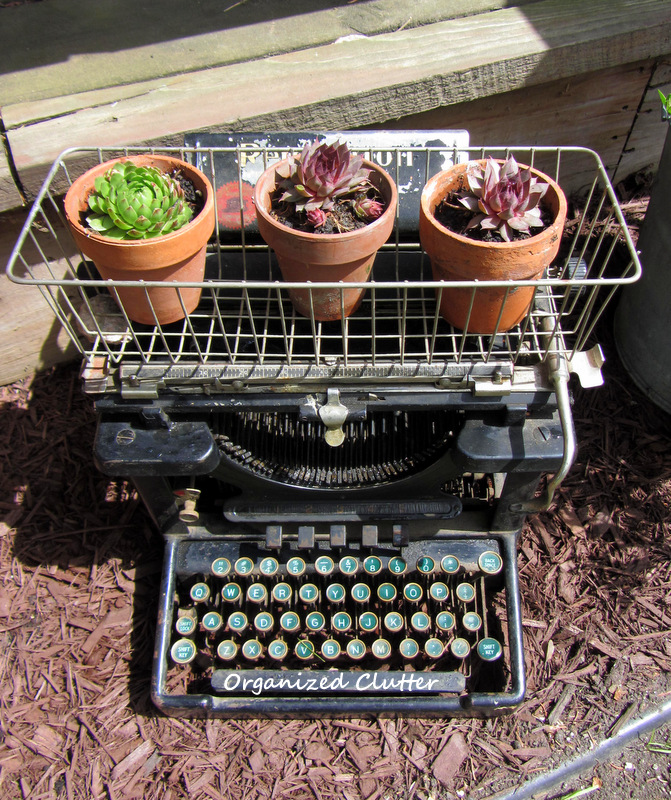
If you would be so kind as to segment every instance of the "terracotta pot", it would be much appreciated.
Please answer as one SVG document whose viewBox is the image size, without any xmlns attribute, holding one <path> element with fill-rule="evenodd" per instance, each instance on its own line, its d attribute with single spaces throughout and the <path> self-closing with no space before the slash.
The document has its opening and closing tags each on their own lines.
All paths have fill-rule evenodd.
<svg viewBox="0 0 671 800">
<path fill-rule="evenodd" d="M 270 216 L 271 196 L 276 187 L 275 172 L 279 164 L 273 164 L 261 176 L 255 186 L 254 198 L 259 229 L 264 240 L 275 252 L 283 278 L 288 282 L 365 282 L 369 280 L 377 250 L 387 241 L 393 229 L 397 202 L 397 189 L 391 177 L 381 168 L 369 161 L 364 161 L 364 165 L 371 170 L 370 182 L 380 191 L 387 208 L 378 219 L 362 228 L 341 234 L 319 234 L 293 230 Z M 311 293 L 315 320 L 332 321 L 351 315 L 358 307 L 365 293 L 365 288 L 288 289 L 294 309 L 303 316 L 311 317 Z"/>
<path fill-rule="evenodd" d="M 453 232 L 437 222 L 434 216 L 435 209 L 448 194 L 466 187 L 465 172 L 469 164 L 458 164 L 432 177 L 423 189 L 420 205 L 420 238 L 423 248 L 430 258 L 434 280 L 449 281 L 538 280 L 556 256 L 559 248 L 567 211 L 566 198 L 559 185 L 548 176 L 534 169 L 531 174 L 550 186 L 542 201 L 543 206 L 550 211 L 554 219 L 551 225 L 532 237 L 518 241 L 497 243 L 481 242 Z M 506 297 L 506 288 L 477 288 L 469 317 L 473 293 L 471 288 L 443 288 L 440 303 L 440 315 L 454 327 L 471 333 L 490 334 L 510 330 L 526 316 L 534 296 L 535 287 L 517 287 L 509 290 Z"/>
<path fill-rule="evenodd" d="M 65 215 L 76 243 L 82 253 L 93 261 L 103 280 L 128 281 L 201 282 L 204 277 L 206 245 L 214 229 L 214 194 L 210 181 L 199 169 L 179 159 L 162 155 L 138 155 L 109 161 L 92 168 L 73 183 L 65 196 Z M 203 195 L 205 203 L 201 212 L 186 225 L 178 230 L 163 236 L 135 241 L 109 239 L 94 232 L 81 224 L 82 212 L 88 211 L 87 199 L 97 177 L 105 173 L 115 161 L 130 161 L 141 166 L 153 166 L 168 174 L 179 169 Z M 118 291 L 119 300 L 131 321 L 151 325 L 155 324 L 153 309 L 160 324 L 167 324 L 184 318 L 180 295 L 188 314 L 199 304 L 201 288 L 149 288 L 119 287 L 111 292 L 114 297 Z"/>
</svg>

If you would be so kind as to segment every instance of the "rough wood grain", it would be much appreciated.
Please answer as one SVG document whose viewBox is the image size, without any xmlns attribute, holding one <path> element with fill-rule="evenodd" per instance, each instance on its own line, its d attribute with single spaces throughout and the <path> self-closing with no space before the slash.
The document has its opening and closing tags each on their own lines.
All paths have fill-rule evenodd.
<svg viewBox="0 0 671 800">
<path fill-rule="evenodd" d="M 17 207 L 22 204 L 22 198 L 18 190 L 10 169 L 8 161 L 0 140 L 0 210 Z"/>
</svg>

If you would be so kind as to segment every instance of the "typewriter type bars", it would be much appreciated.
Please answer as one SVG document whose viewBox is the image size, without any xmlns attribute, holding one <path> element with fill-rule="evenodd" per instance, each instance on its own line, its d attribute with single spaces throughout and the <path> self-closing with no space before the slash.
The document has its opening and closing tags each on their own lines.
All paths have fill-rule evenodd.
<svg viewBox="0 0 671 800">
<path fill-rule="evenodd" d="M 526 514 L 548 506 L 576 451 L 567 382 L 574 371 L 585 386 L 600 383 L 600 350 L 591 342 L 593 329 L 618 286 L 637 280 L 641 269 L 616 198 L 598 155 L 580 148 L 470 148 L 461 133 L 434 132 L 419 146 L 417 132 L 340 134 L 387 168 L 400 188 L 396 234 L 380 252 L 362 305 L 352 317 L 328 324 L 296 315 L 287 295 L 289 284 L 282 283 L 272 254 L 257 235 L 249 202 L 250 186 L 266 165 L 303 145 L 299 135 L 207 137 L 175 152 L 210 174 L 220 208 L 198 309 L 179 323 L 142 325 L 131 322 L 117 299 L 118 283 L 98 279 L 93 266 L 76 253 L 62 223 L 60 195 L 85 165 L 134 151 L 74 149 L 55 162 L 31 212 L 8 265 L 13 280 L 37 286 L 83 356 L 83 388 L 94 397 L 100 420 L 95 446 L 96 462 L 107 474 L 131 477 L 166 542 L 152 688 L 153 700 L 168 713 L 275 716 L 376 713 L 491 715 L 516 707 L 525 694 L 524 656 L 516 557 L 517 539 Z M 511 154 L 576 189 L 559 257 L 535 287 L 535 300 L 526 318 L 511 331 L 485 336 L 453 329 L 437 314 L 441 289 L 416 238 L 420 186 L 447 162 Z M 461 282 L 475 297 L 485 283 Z M 531 282 L 502 282 L 508 293 Z M 539 496 L 537 490 L 544 473 L 553 474 Z"/>
</svg>

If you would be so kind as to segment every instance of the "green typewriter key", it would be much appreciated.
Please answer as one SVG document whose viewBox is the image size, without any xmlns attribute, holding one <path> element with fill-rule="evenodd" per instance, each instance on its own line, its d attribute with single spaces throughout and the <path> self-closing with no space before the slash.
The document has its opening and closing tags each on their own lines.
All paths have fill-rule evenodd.
<svg viewBox="0 0 671 800">
<path fill-rule="evenodd" d="M 229 574 L 231 567 L 231 562 L 227 558 L 223 557 L 219 557 L 214 560 L 211 565 L 211 571 L 213 575 L 220 577 L 224 577 Z"/>
<path fill-rule="evenodd" d="M 416 583 L 412 582 L 407 584 L 403 588 L 403 595 L 406 600 L 413 602 L 418 602 L 422 599 L 423 595 L 423 590 L 421 586 Z"/>
<path fill-rule="evenodd" d="M 448 574 L 455 574 L 459 569 L 460 563 L 458 558 L 452 555 L 446 555 L 441 561 L 441 566 L 443 571 Z"/>
<path fill-rule="evenodd" d="M 412 616 L 410 622 L 411 626 L 416 632 L 423 633 L 427 632 L 430 628 L 431 622 L 429 615 L 423 612 L 415 612 Z"/>
<path fill-rule="evenodd" d="M 326 596 L 329 601 L 330 602 L 335 604 L 340 603 L 345 599 L 346 593 L 345 587 L 341 584 L 337 583 L 333 583 L 328 585 L 326 589 Z"/>
<path fill-rule="evenodd" d="M 300 627 L 300 617 L 294 612 L 289 611 L 282 614 L 280 618 L 280 627 L 287 632 L 296 632 Z"/>
<path fill-rule="evenodd" d="M 298 594 L 301 601 L 306 604 L 314 604 L 318 599 L 319 595 L 319 591 L 316 585 L 311 583 L 307 583 L 300 586 Z"/>
<path fill-rule="evenodd" d="M 367 602 L 370 598 L 371 594 L 370 586 L 366 584 L 361 583 L 357 583 L 352 587 L 351 591 L 351 595 L 354 601 L 361 603 Z"/>
<path fill-rule="evenodd" d="M 273 629 L 274 623 L 274 617 L 269 612 L 259 612 L 254 619 L 254 628 L 261 633 L 265 633 Z"/>
<path fill-rule="evenodd" d="M 298 557 L 291 557 L 287 562 L 286 566 L 287 574 L 296 577 L 303 575 L 306 569 L 306 563 L 302 558 Z"/>
<path fill-rule="evenodd" d="M 282 661 L 288 653 L 288 645 L 283 640 L 277 639 L 271 642 L 268 646 L 267 653 L 270 658 L 276 661 Z"/>
<path fill-rule="evenodd" d="M 261 604 L 266 602 L 268 595 L 266 587 L 260 583 L 251 583 L 247 590 L 247 600 L 256 604 Z"/>
<path fill-rule="evenodd" d="M 436 615 L 436 625 L 440 630 L 445 631 L 449 631 L 453 629 L 456 623 L 456 619 L 452 613 L 447 611 L 443 611 Z"/>
<path fill-rule="evenodd" d="M 331 623 L 331 629 L 338 631 L 345 631 L 349 630 L 352 624 L 352 617 L 346 612 L 338 612 L 332 616 Z"/>
<path fill-rule="evenodd" d="M 369 556 L 364 559 L 363 565 L 364 571 L 368 574 L 373 575 L 377 574 L 381 571 L 382 567 L 382 563 L 380 558 L 376 556 Z"/>
<path fill-rule="evenodd" d="M 193 585 L 190 590 L 190 598 L 196 603 L 206 602 L 210 596 L 210 590 L 206 583 L 198 582 Z"/>
<path fill-rule="evenodd" d="M 395 575 L 401 575 L 405 573 L 407 568 L 407 564 L 403 558 L 397 557 L 391 557 L 388 563 L 388 570 Z"/>
<path fill-rule="evenodd" d="M 429 589 L 429 594 L 431 598 L 435 601 L 440 602 L 444 601 L 448 598 L 449 594 L 449 590 L 446 584 L 442 582 L 436 582 L 431 585 Z"/>
<path fill-rule="evenodd" d="M 316 572 L 321 575 L 326 576 L 330 575 L 334 571 L 335 565 L 333 559 L 328 556 L 319 556 L 315 561 L 314 567 Z"/>
<path fill-rule="evenodd" d="M 359 639 L 354 638 L 348 642 L 346 648 L 347 655 L 353 660 L 359 660 L 365 656 L 366 650 L 366 645 Z"/>
<path fill-rule="evenodd" d="M 481 659 L 488 661 L 496 661 L 502 654 L 502 647 L 498 640 L 491 638 L 482 638 L 477 645 L 477 652 Z"/>
<path fill-rule="evenodd" d="M 277 602 L 283 603 L 287 602 L 292 598 L 293 590 L 289 583 L 281 582 L 274 585 L 272 589 L 272 598 Z"/>
<path fill-rule="evenodd" d="M 313 643 L 309 640 L 301 640 L 296 643 L 294 650 L 294 654 L 301 660 L 307 660 L 311 658 L 315 655 L 315 649 Z"/>
<path fill-rule="evenodd" d="M 460 583 L 456 588 L 456 595 L 458 599 L 464 602 L 471 602 L 475 597 L 475 590 L 472 584 L 466 583 Z"/>
<path fill-rule="evenodd" d="M 483 572 L 491 575 L 496 574 L 501 571 L 503 564 L 501 556 L 494 551 L 485 551 L 479 556 L 478 563 L 481 570 Z"/>
<path fill-rule="evenodd" d="M 175 629 L 180 636 L 187 637 L 191 635 L 195 632 L 197 625 L 197 617 L 195 613 L 195 609 L 187 609 L 189 610 L 180 609 L 175 624 Z"/>
<path fill-rule="evenodd" d="M 248 575 L 252 573 L 254 568 L 254 563 L 252 559 L 248 557 L 241 557 L 235 562 L 234 569 L 235 573 L 240 576 L 244 576 Z"/>
<path fill-rule="evenodd" d="M 188 664 L 196 657 L 196 645 L 190 639 L 180 639 L 173 644 L 170 651 L 171 657 L 174 662 L 178 664 Z"/>
<path fill-rule="evenodd" d="M 359 627 L 366 632 L 371 632 L 376 630 L 379 624 L 379 620 L 376 614 L 372 612 L 365 612 L 359 616 Z"/>
<path fill-rule="evenodd" d="M 321 649 L 321 653 L 324 658 L 328 660 L 335 660 L 340 656 L 341 648 L 338 642 L 333 639 L 327 639 L 322 644 Z"/>
<path fill-rule="evenodd" d="M 444 644 L 438 639 L 434 637 L 427 639 L 424 646 L 424 651 L 429 658 L 437 659 L 443 655 L 444 649 Z"/>
<path fill-rule="evenodd" d="M 408 659 L 415 658 L 419 653 L 419 645 L 414 639 L 406 638 L 401 641 L 399 647 L 399 651 L 402 657 Z"/>
<path fill-rule="evenodd" d="M 238 633 L 244 631 L 248 624 L 247 616 L 242 612 L 235 612 L 228 617 L 228 626 L 230 630 Z"/>
<path fill-rule="evenodd" d="M 399 612 L 390 612 L 385 615 L 383 622 L 385 628 L 390 632 L 395 633 L 403 630 L 405 626 L 405 619 Z"/>
<path fill-rule="evenodd" d="M 352 556 L 345 556 L 339 561 L 339 566 L 340 572 L 344 575 L 351 576 L 356 574 L 358 570 L 359 566 L 358 559 Z"/>
<path fill-rule="evenodd" d="M 274 576 L 278 572 L 279 568 L 279 564 L 276 558 L 270 557 L 265 557 L 260 561 L 259 566 L 259 571 L 261 575 L 268 577 Z"/>
<path fill-rule="evenodd" d="M 212 633 L 220 629 L 223 625 L 223 620 L 220 614 L 216 612 L 207 612 L 203 617 L 201 623 L 205 631 Z"/>
<path fill-rule="evenodd" d="M 222 640 L 217 647 L 217 654 L 220 659 L 226 661 L 234 660 L 238 650 L 238 646 L 234 641 L 230 640 Z"/>
<path fill-rule="evenodd" d="M 397 590 L 395 586 L 390 583 L 386 582 L 379 585 L 377 591 L 377 595 L 380 600 L 384 602 L 392 602 L 396 598 L 397 594 Z"/>
<path fill-rule="evenodd" d="M 324 615 L 320 612 L 311 612 L 307 614 L 305 621 L 306 627 L 310 630 L 315 632 L 320 631 L 325 627 L 326 621 Z"/>
<path fill-rule="evenodd" d="M 251 661 L 256 661 L 261 657 L 263 650 L 261 643 L 258 640 L 254 639 L 252 640 L 248 640 L 243 643 L 241 650 L 243 657 Z"/>
<path fill-rule="evenodd" d="M 383 660 L 389 657 L 392 651 L 391 643 L 385 639 L 381 638 L 374 641 L 371 646 L 371 652 L 378 660 Z"/>
<path fill-rule="evenodd" d="M 462 659 L 466 658 L 470 653 L 470 644 L 466 639 L 460 638 L 456 638 L 451 642 L 450 647 L 451 653 L 457 658 Z"/>
<path fill-rule="evenodd" d="M 482 620 L 479 614 L 473 612 L 469 612 L 464 615 L 462 621 L 463 627 L 467 630 L 472 632 L 479 631 L 482 626 Z"/>
<path fill-rule="evenodd" d="M 224 602 L 235 602 L 239 601 L 242 595 L 241 587 L 237 583 L 231 582 L 223 586 L 221 590 L 221 597 Z"/>
<path fill-rule="evenodd" d="M 433 572 L 435 568 L 435 562 L 430 556 L 424 556 L 419 558 L 417 562 L 416 569 L 422 574 L 427 575 Z"/>
</svg>

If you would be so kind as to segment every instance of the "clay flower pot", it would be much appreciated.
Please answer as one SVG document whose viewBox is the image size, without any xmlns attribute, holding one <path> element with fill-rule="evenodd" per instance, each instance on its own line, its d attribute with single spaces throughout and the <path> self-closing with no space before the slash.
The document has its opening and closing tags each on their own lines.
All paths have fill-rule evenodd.
<svg viewBox="0 0 671 800">
<path fill-rule="evenodd" d="M 467 186 L 465 175 L 468 163 L 455 165 L 435 175 L 425 186 L 421 195 L 419 228 L 422 247 L 430 258 L 434 280 L 449 281 L 481 281 L 538 280 L 557 255 L 567 212 L 566 198 L 559 185 L 548 176 L 535 169 L 531 170 L 532 176 L 549 185 L 541 204 L 553 215 L 553 222 L 534 236 L 510 242 L 481 242 L 451 231 L 435 219 L 434 212 L 442 200 L 453 191 L 459 191 Z M 506 297 L 506 288 L 477 288 L 471 309 L 473 290 L 469 288 L 443 288 L 440 297 L 440 314 L 450 324 L 469 333 L 488 334 L 507 331 L 522 321 L 528 312 L 534 296 L 535 287 L 518 287 L 510 289 Z"/>
<path fill-rule="evenodd" d="M 284 281 L 291 282 L 331 283 L 336 282 L 365 282 L 369 280 L 377 250 L 387 241 L 393 229 L 397 202 L 397 190 L 394 182 L 386 172 L 372 162 L 364 161 L 362 165 L 371 170 L 370 181 L 381 194 L 386 204 L 385 212 L 376 220 L 360 229 L 338 234 L 319 234 L 291 229 L 271 216 L 271 197 L 276 185 L 275 172 L 280 163 L 272 164 L 260 177 L 255 187 L 254 197 L 258 226 L 262 237 L 275 253 Z M 366 288 L 315 288 L 288 289 L 289 295 L 296 312 L 310 318 L 313 310 L 316 321 L 334 321 L 353 314 L 363 299 Z"/>
<path fill-rule="evenodd" d="M 176 158 L 160 155 L 140 155 L 115 159 L 93 167 L 73 183 L 65 197 L 65 215 L 75 242 L 84 255 L 92 260 L 104 280 L 127 281 L 200 282 L 204 279 L 206 245 L 214 229 L 214 194 L 210 181 L 201 171 L 189 164 Z M 87 199 L 97 177 L 104 174 L 115 162 L 129 160 L 140 166 L 154 166 L 166 174 L 178 170 L 193 183 L 196 190 L 201 192 L 205 202 L 202 210 L 183 227 L 166 235 L 140 240 L 116 240 L 97 234 L 82 224 L 82 214 L 88 210 Z M 119 300 L 131 321 L 149 325 L 174 323 L 184 317 L 180 295 L 187 313 L 191 313 L 199 304 L 201 288 L 154 288 L 116 287 L 112 294 L 118 293 Z"/>
</svg>

